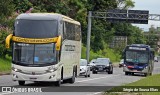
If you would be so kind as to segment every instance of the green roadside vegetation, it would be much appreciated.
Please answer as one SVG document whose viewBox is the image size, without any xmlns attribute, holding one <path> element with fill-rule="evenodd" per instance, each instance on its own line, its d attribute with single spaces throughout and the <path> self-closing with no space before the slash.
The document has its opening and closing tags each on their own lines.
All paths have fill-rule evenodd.
<svg viewBox="0 0 160 95">
<path fill-rule="evenodd" d="M 159 82 L 160 76 L 160 74 L 155 74 L 157 75 L 149 76 L 147 77 L 135 82 L 129 84 L 123 85 L 122 86 L 113 88 L 110 90 L 112 92 L 105 92 L 105 94 L 103 95 L 160 95 L 160 86 L 159 88 L 160 84 L 160 80 Z M 142 92 L 120 92 L 118 91 L 122 91 L 122 89 L 126 87 L 127 88 L 132 88 L 132 86 L 135 86 L 133 88 L 139 88 L 137 89 L 141 88 L 145 88 L 146 86 L 147 89 L 150 88 L 148 89 L 153 88 L 158 89 L 158 92 L 148 92 L 150 91 Z M 117 90 L 118 92 L 116 92 Z"/>
<path fill-rule="evenodd" d="M 11 69 L 11 58 L 7 57 L 8 58 L 0 58 L 0 74 L 6 73 L 10 73 Z"/>
<path fill-rule="evenodd" d="M 93 50 L 90 50 L 90 62 L 93 58 L 94 59 L 102 57 L 107 58 L 111 58 L 109 59 L 113 62 L 119 62 L 121 57 L 121 55 L 120 54 L 115 52 L 115 50 L 108 48 L 107 48 L 103 50 L 99 50 L 98 52 L 94 52 Z M 82 53 L 81 58 L 85 59 L 86 57 L 86 46 L 85 48 L 82 44 L 82 51 L 81 55 Z"/>
</svg>

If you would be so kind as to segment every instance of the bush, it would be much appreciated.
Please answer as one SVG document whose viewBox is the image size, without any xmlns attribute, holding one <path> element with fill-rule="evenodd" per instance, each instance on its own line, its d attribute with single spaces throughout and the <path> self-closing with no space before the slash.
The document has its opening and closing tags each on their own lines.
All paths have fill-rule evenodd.
<svg viewBox="0 0 160 95">
<path fill-rule="evenodd" d="M 100 50 L 97 52 L 92 51 L 94 50 L 90 50 L 90 60 L 102 57 L 110 58 L 111 61 L 114 62 L 120 61 L 120 57 L 121 57 L 119 53 L 118 52 L 116 53 L 117 52 L 112 49 L 106 48 L 108 49 Z M 86 59 L 86 46 L 85 48 L 82 44 L 82 49 L 81 58 Z"/>
<path fill-rule="evenodd" d="M 9 28 L 1 27 L 0 28 L 0 57 L 5 58 L 5 57 L 7 54 L 10 55 L 11 49 L 6 49 L 5 46 L 5 40 L 7 36 L 11 33 L 11 30 Z"/>
</svg>

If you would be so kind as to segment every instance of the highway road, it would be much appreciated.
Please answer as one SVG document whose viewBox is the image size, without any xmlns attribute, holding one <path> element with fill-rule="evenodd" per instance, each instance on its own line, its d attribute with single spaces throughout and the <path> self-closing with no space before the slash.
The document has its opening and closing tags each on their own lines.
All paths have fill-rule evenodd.
<svg viewBox="0 0 160 95">
<path fill-rule="evenodd" d="M 67 86 L 74 90 L 73 87 L 74 86 L 78 87 L 79 86 L 83 86 L 84 88 L 88 86 L 92 87 L 99 86 L 117 86 L 133 82 L 141 79 L 146 77 L 137 74 L 133 76 L 129 75 L 126 76 L 122 70 L 122 68 L 115 67 L 114 69 L 114 73 L 113 74 L 101 73 L 95 74 L 91 74 L 91 77 L 86 78 L 82 76 L 76 78 L 76 82 L 74 84 L 64 83 L 61 85 L 62 87 L 65 86 L 65 87 Z M 14 93 L 4 92 L 0 92 L 0 95 L 76 95 L 101 95 L 101 92 L 103 91 L 85 92 L 81 91 L 83 92 L 49 92 L 27 93 Z M 0 86 L 14 86 L 19 87 L 17 82 L 13 82 L 11 78 L 11 75 L 2 75 L 4 76 L 0 76 Z M 39 83 L 35 83 L 29 82 L 25 84 L 27 85 L 22 87 L 41 87 L 43 89 L 48 89 L 53 87 L 54 88 L 59 88 L 57 87 L 56 87 L 50 83 L 43 83 L 45 84 Z M 158 63 L 156 62 L 154 66 L 154 69 L 153 74 L 157 74 L 160 73 L 160 62 Z M 97 88 L 98 90 L 98 87 Z"/>
</svg>

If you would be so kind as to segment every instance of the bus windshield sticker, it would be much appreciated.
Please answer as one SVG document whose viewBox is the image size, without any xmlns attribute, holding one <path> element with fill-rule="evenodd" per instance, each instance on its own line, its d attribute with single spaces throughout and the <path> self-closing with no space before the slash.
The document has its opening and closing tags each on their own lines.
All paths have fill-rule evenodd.
<svg viewBox="0 0 160 95">
<path fill-rule="evenodd" d="M 34 57 L 34 61 L 37 62 L 39 61 L 39 58 L 38 57 Z"/>
<path fill-rule="evenodd" d="M 13 36 L 12 40 L 18 42 L 31 43 L 46 43 L 57 42 L 58 37 L 52 38 L 38 39 L 25 38 L 17 37 Z"/>
</svg>

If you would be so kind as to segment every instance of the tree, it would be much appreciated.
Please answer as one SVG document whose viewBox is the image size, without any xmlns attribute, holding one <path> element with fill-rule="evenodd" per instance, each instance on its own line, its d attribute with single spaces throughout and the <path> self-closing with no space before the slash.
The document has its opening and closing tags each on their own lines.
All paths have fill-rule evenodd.
<svg viewBox="0 0 160 95">
<path fill-rule="evenodd" d="M 112 28 L 108 26 L 110 26 L 110 24 L 104 19 L 99 19 L 93 18 L 95 19 L 92 19 L 91 39 L 92 39 L 91 42 L 91 50 L 92 48 L 95 52 L 96 51 L 102 50 L 107 47 L 104 47 L 108 45 L 104 45 L 109 41 L 108 37 L 109 38 L 111 37 L 113 33 L 111 32 L 114 32 Z M 115 0 L 88 0 L 88 2 L 86 6 L 87 6 L 87 11 L 106 11 L 108 9 L 112 8 L 116 8 L 117 4 L 116 6 L 116 2 L 113 1 Z M 87 33 L 83 34 L 85 35 L 81 35 L 83 36 L 87 35 Z M 84 38 L 82 39 L 85 40 L 86 43 L 86 38 Z M 85 31 L 87 31 L 86 29 Z"/>
<path fill-rule="evenodd" d="M 157 43 L 159 40 L 158 34 L 157 36 L 156 34 L 156 30 L 154 26 L 155 25 L 151 25 L 150 29 L 149 30 L 148 35 L 145 36 L 147 40 L 146 39 L 147 44 L 151 46 L 151 47 L 156 49 L 157 47 Z"/>
<path fill-rule="evenodd" d="M 0 23 L 2 24 L 7 20 L 10 15 L 11 17 L 13 10 L 14 12 L 14 5 L 12 4 L 13 0 L 0 0 Z"/>
<path fill-rule="evenodd" d="M 121 9 L 126 9 L 133 8 L 134 7 L 134 3 L 136 3 L 132 0 L 117 0 L 117 4 L 118 6 L 117 7 Z"/>
<path fill-rule="evenodd" d="M 15 9 L 17 12 L 24 13 L 28 10 L 33 6 L 32 3 L 31 3 L 27 0 L 14 0 L 14 2 L 13 2 L 15 5 Z"/>
<path fill-rule="evenodd" d="M 11 32 L 10 27 L 11 26 L 13 25 L 10 25 L 12 21 L 10 20 L 12 19 L 10 19 L 13 14 L 14 10 L 14 7 L 13 0 L 0 0 L 0 14 L 1 12 L 0 16 L 1 20 L 0 18 L 0 57 L 6 58 L 4 57 L 6 56 L 4 55 L 9 54 L 7 49 L 5 47 L 5 39 L 7 35 Z"/>
<path fill-rule="evenodd" d="M 115 30 L 115 35 L 118 36 L 131 36 L 132 31 L 133 33 L 132 26 L 132 25 L 128 23 L 114 23 L 113 26 Z"/>
<path fill-rule="evenodd" d="M 12 32 L 9 28 L 1 27 L 0 28 L 0 57 L 5 58 L 6 55 L 8 55 L 6 54 L 11 55 L 11 51 L 10 53 L 11 49 L 7 50 L 5 47 L 5 39 L 8 35 L 9 34 Z"/>
</svg>

